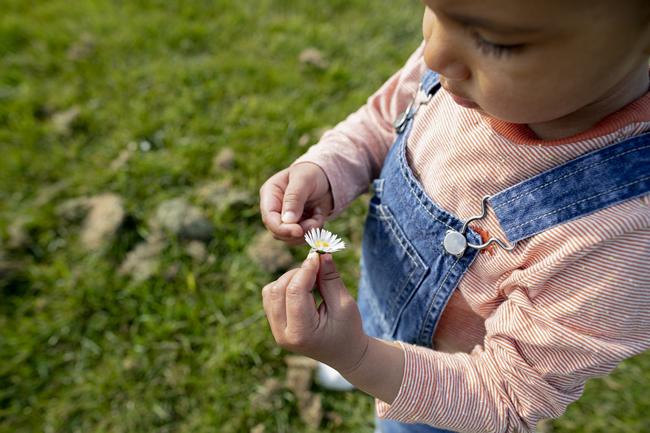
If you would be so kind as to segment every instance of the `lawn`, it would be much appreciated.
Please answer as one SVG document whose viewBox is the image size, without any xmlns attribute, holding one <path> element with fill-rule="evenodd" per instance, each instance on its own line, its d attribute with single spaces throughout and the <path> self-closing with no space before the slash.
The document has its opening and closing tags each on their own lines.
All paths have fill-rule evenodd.
<svg viewBox="0 0 650 433">
<path fill-rule="evenodd" d="M 79 0 L 0 0 L 0 432 L 323 432 L 372 432 L 372 399 L 360 393 L 338 394 L 313 386 L 274 344 L 261 308 L 260 288 L 305 255 L 305 248 L 278 249 L 272 244 L 266 257 L 255 256 L 249 245 L 265 245 L 257 205 L 257 191 L 265 179 L 300 155 L 324 130 L 349 114 L 402 63 L 419 43 L 421 6 L 418 1 L 360 0 L 157 1 Z M 544 426 L 546 432 L 650 432 L 650 353 L 624 362 L 610 377 L 589 382 L 584 398 L 559 419 Z M 353 245 L 336 257 L 347 284 L 354 288 L 364 210 L 363 197 L 329 226 Z M 88 223 L 101 197 L 117 223 L 103 230 Z"/>
</svg>

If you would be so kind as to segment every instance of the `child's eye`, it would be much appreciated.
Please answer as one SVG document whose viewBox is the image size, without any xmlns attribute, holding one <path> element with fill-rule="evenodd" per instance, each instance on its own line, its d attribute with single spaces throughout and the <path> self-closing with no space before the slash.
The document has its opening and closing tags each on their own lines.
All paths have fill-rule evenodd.
<svg viewBox="0 0 650 433">
<path fill-rule="evenodd" d="M 488 55 L 492 55 L 496 57 L 500 57 L 504 55 L 509 55 L 523 47 L 523 44 L 498 44 L 490 42 L 483 38 L 480 34 L 475 31 L 471 31 L 472 37 L 478 49 L 484 54 Z"/>
</svg>

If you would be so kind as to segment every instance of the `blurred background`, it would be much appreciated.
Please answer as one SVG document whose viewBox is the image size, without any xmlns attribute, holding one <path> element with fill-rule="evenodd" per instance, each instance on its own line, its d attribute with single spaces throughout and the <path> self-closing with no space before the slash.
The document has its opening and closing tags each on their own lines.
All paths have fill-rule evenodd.
<svg viewBox="0 0 650 433">
<path fill-rule="evenodd" d="M 321 389 L 312 380 L 313 363 L 280 350 L 274 343 L 261 308 L 261 287 L 304 259 L 306 247 L 287 248 L 266 236 L 258 214 L 258 189 L 267 178 L 302 154 L 325 131 L 358 107 L 419 45 L 422 7 L 416 0 L 276 0 L 238 1 L 0 0 L 0 432 L 372 432 L 373 401 L 360 392 L 338 393 Z M 650 432 L 650 353 L 623 363 L 611 377 L 589 382 L 584 398 L 560 419 L 540 426 L 542 432 Z M 328 226 L 352 245 L 336 257 L 347 286 L 355 288 L 365 196 Z"/>
</svg>

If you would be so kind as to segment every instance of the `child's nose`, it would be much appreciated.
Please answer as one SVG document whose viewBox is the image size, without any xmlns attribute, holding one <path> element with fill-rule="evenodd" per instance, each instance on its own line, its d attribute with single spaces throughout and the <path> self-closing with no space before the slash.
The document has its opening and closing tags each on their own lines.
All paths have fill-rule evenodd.
<svg viewBox="0 0 650 433">
<path fill-rule="evenodd" d="M 458 54 L 460 52 L 459 47 L 455 44 L 452 36 L 446 32 L 444 28 L 439 23 L 435 23 L 429 36 L 425 43 L 424 54 L 424 59 L 427 66 L 449 80 L 467 80 L 470 76 L 470 70 Z"/>
</svg>

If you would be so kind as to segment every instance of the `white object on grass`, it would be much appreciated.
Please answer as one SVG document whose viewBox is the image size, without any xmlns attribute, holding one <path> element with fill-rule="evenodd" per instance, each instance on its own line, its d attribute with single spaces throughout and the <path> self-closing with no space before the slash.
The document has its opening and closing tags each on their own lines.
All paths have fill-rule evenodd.
<svg viewBox="0 0 650 433">
<path fill-rule="evenodd" d="M 354 386 L 343 377 L 338 371 L 324 363 L 319 362 L 316 371 L 316 382 L 322 387 L 329 390 L 342 391 L 349 391 L 354 389 Z"/>
</svg>

